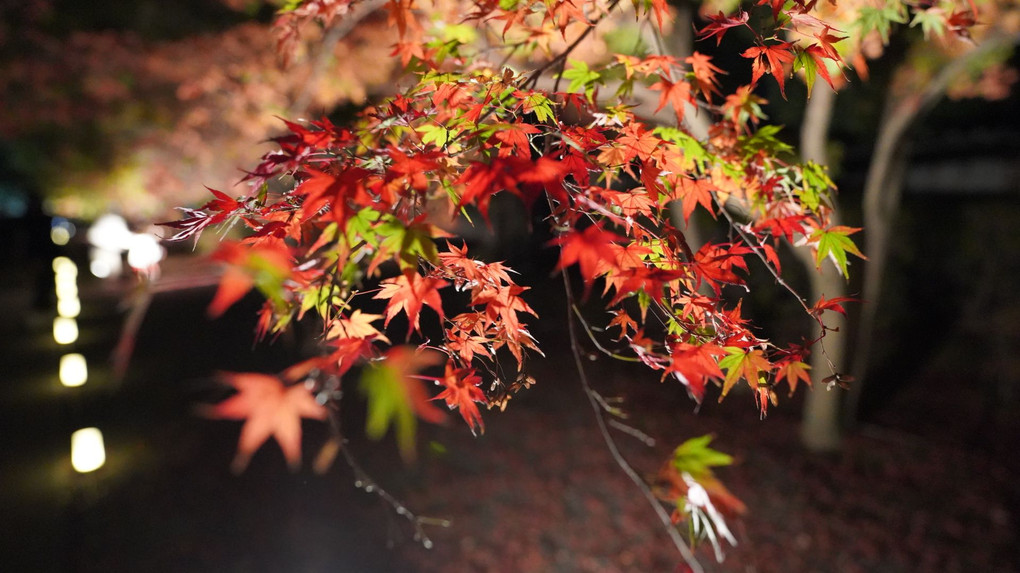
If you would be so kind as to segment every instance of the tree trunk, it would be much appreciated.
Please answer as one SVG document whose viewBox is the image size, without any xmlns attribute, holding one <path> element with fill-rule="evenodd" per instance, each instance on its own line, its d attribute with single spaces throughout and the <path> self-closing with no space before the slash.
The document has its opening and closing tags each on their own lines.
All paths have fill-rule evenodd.
<svg viewBox="0 0 1020 573">
<path fill-rule="evenodd" d="M 806 396 L 801 427 L 801 441 L 807 449 L 818 452 L 833 451 L 839 448 L 841 437 L 840 414 L 841 394 L 836 391 L 829 391 L 816 384 Z M 803 161 L 812 161 L 824 165 L 828 163 L 827 156 L 828 133 L 836 97 L 835 92 L 819 84 L 807 104 L 801 131 L 801 153 Z M 847 335 L 844 316 L 836 314 L 836 318 L 826 317 L 833 330 L 828 333 L 812 354 L 810 363 L 814 382 L 829 375 L 834 368 L 838 372 L 845 372 Z M 815 260 L 806 249 L 797 249 L 797 253 L 803 263 L 809 269 L 811 300 L 816 300 L 823 295 L 828 298 L 846 295 L 846 282 L 837 269 L 826 260 L 818 271 L 814 271 Z M 821 335 L 820 328 L 816 323 L 812 337 Z M 834 207 L 834 223 L 838 212 Z"/>
</svg>

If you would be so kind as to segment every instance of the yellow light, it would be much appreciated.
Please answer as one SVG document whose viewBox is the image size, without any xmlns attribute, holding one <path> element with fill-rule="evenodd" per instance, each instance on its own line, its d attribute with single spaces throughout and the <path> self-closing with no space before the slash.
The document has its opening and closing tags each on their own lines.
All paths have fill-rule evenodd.
<svg viewBox="0 0 1020 573">
<path fill-rule="evenodd" d="M 73 278 L 68 280 L 58 277 L 56 284 L 56 295 L 58 300 L 74 298 L 78 298 L 78 288 L 74 279 Z"/>
<path fill-rule="evenodd" d="M 59 298 L 57 302 L 57 311 L 60 317 L 75 318 L 80 314 L 81 308 L 80 300 L 76 297 L 72 298 Z"/>
<path fill-rule="evenodd" d="M 56 226 L 51 228 L 50 235 L 51 240 L 55 245 L 62 246 L 66 245 L 69 241 L 71 237 L 69 230 L 65 227 L 61 226 Z"/>
<path fill-rule="evenodd" d="M 77 324 L 75 318 L 61 317 L 54 318 L 53 327 L 53 336 L 55 341 L 59 344 L 70 344 L 76 341 L 79 333 Z"/>
<path fill-rule="evenodd" d="M 67 387 L 78 387 L 85 384 L 88 376 L 86 359 L 83 355 L 76 353 L 72 353 L 61 356 L 59 370 L 59 377 L 61 384 Z"/>
<path fill-rule="evenodd" d="M 103 466 L 106 459 L 105 448 L 102 434 L 98 428 L 90 427 L 78 430 L 73 433 L 71 439 L 71 459 L 73 468 L 78 472 L 85 473 L 96 470 Z"/>
<path fill-rule="evenodd" d="M 77 267 L 71 259 L 65 256 L 57 256 L 52 263 L 52 270 L 58 275 L 66 274 L 77 275 Z"/>
</svg>

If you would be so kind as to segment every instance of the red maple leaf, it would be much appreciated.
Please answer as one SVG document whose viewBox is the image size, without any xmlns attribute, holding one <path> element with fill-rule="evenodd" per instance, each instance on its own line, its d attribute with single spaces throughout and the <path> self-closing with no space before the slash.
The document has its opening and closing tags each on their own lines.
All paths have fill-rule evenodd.
<svg viewBox="0 0 1020 573">
<path fill-rule="evenodd" d="M 356 309 L 347 317 L 340 317 L 326 330 L 325 339 L 360 339 L 377 340 L 390 344 L 389 339 L 371 324 L 383 316 L 381 315 L 363 313 L 360 309 Z"/>
<path fill-rule="evenodd" d="M 579 265 L 580 270 L 585 286 L 585 296 L 589 293 L 593 281 L 603 269 L 603 263 L 616 267 L 616 253 L 612 246 L 616 242 L 622 238 L 612 232 L 604 230 L 600 225 L 596 224 L 589 227 L 582 231 L 573 230 L 553 240 L 551 243 L 561 245 L 560 261 L 557 266 L 557 270 L 565 268 L 575 263 Z"/>
<path fill-rule="evenodd" d="M 493 126 L 497 129 L 492 137 L 501 143 L 498 154 L 501 157 L 511 156 L 524 157 L 530 157 L 531 152 L 530 147 L 530 140 L 528 136 L 540 133 L 540 130 L 532 125 L 525 123 L 504 123 Z"/>
<path fill-rule="evenodd" d="M 677 342 L 670 345 L 670 362 L 663 374 L 663 378 L 672 374 L 687 387 L 692 397 L 700 403 L 703 399 L 707 381 L 713 378 L 718 379 L 723 378 L 723 374 L 718 364 L 717 356 L 722 356 L 727 353 L 722 347 L 711 343 L 696 345 L 684 342 Z"/>
<path fill-rule="evenodd" d="M 846 316 L 847 312 L 841 303 L 846 302 L 857 302 L 860 300 L 853 297 L 842 296 L 827 300 L 823 294 L 811 309 L 811 314 L 819 318 L 823 312 L 828 310 L 837 312 Z"/>
<path fill-rule="evenodd" d="M 793 44 L 788 42 L 780 42 L 775 44 L 755 46 L 747 49 L 741 55 L 746 58 L 753 58 L 752 71 L 752 84 L 756 84 L 761 77 L 767 73 L 773 75 L 779 85 L 782 95 L 785 100 L 785 75 L 784 64 L 794 62 L 795 57 L 792 52 Z"/>
<path fill-rule="evenodd" d="M 638 324 L 623 308 L 614 310 L 614 318 L 607 324 L 606 329 L 614 327 L 619 327 L 621 331 L 616 340 L 619 341 L 628 335 L 630 331 L 636 332 L 638 329 Z"/>
<path fill-rule="evenodd" d="M 750 29 L 748 25 L 749 15 L 746 11 L 740 10 L 735 17 L 729 17 L 721 11 L 715 16 L 706 16 L 710 23 L 702 28 L 698 34 L 698 39 L 703 40 L 715 36 L 717 41 L 717 46 L 720 45 L 723 35 L 731 28 L 742 26 L 746 26 Z"/>
<path fill-rule="evenodd" d="M 256 245 L 243 245 L 233 242 L 223 242 L 211 259 L 224 262 L 229 265 L 220 280 L 219 286 L 213 300 L 210 304 L 207 311 L 211 317 L 218 317 L 251 290 L 256 283 L 251 273 L 261 273 L 265 276 L 272 275 L 283 278 L 290 274 L 292 268 L 289 248 L 281 241 L 277 240 Z"/>
<path fill-rule="evenodd" d="M 327 409 L 317 402 L 303 385 L 286 386 L 277 376 L 257 373 L 223 373 L 222 379 L 239 392 L 218 404 L 203 408 L 199 411 L 210 418 L 245 420 L 239 439 L 237 453 L 231 465 L 233 471 L 239 473 L 246 468 L 253 454 L 271 437 L 277 441 L 292 471 L 296 471 L 301 463 L 301 418 L 326 419 Z"/>
<path fill-rule="evenodd" d="M 444 390 L 432 400 L 444 399 L 449 409 L 459 409 L 461 416 L 469 426 L 473 434 L 477 432 L 484 433 L 484 424 L 480 413 L 475 403 L 487 403 L 486 397 L 478 386 L 482 381 L 473 368 L 456 368 L 452 361 L 447 361 L 443 378 L 430 378 L 446 386 Z"/>
<path fill-rule="evenodd" d="M 408 331 L 408 338 L 413 330 L 420 333 L 419 318 L 423 305 L 428 305 L 436 311 L 440 318 L 444 317 L 441 302 L 441 298 L 438 289 L 447 285 L 446 281 L 430 277 L 424 277 L 420 275 L 413 269 L 407 269 L 401 275 L 384 280 L 381 284 L 381 291 L 373 297 L 377 299 L 389 299 L 386 309 L 384 328 L 402 309 L 407 316 L 409 324 Z"/>
<path fill-rule="evenodd" d="M 468 330 L 457 328 L 446 329 L 445 344 L 446 348 L 460 356 L 465 363 L 470 363 L 476 354 L 486 356 L 490 353 L 486 345 L 489 341 L 486 337 L 473 334 Z M 450 320 L 456 324 L 459 318 L 465 316 L 476 317 L 476 315 L 465 313 Z"/>
</svg>

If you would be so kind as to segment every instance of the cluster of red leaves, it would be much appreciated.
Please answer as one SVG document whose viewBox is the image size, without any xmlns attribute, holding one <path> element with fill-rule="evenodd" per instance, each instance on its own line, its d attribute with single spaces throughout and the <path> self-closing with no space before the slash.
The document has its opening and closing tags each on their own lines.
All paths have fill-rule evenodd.
<svg viewBox="0 0 1020 573">
<path fill-rule="evenodd" d="M 324 354 L 296 366 L 291 373 L 337 378 L 396 352 L 385 331 L 399 315 L 407 320 L 406 338 L 421 337 L 421 346 L 446 356 L 442 377 L 423 376 L 402 368 L 403 396 L 416 396 L 413 410 L 422 416 L 423 379 L 444 387 L 437 398 L 458 411 L 473 431 L 485 429 L 477 404 L 503 407 L 515 392 L 531 383 L 526 371 L 527 353 L 540 351 L 524 320 L 534 314 L 509 267 L 472 258 L 467 245 L 449 237 L 475 211 L 486 224 L 493 196 L 511 194 L 531 210 L 538 201 L 548 206 L 561 270 L 577 265 L 587 298 L 599 281 L 619 349 L 686 387 L 694 401 L 703 401 L 709 384 L 720 384 L 722 397 L 741 379 L 751 385 L 763 416 L 779 383 L 810 382 L 804 362 L 809 347 L 780 348 L 755 334 L 739 305 L 723 297 L 725 285 L 745 285 L 751 262 L 779 277 L 778 242 L 800 240 L 846 269 L 846 252 L 856 252 L 845 228 L 830 225 L 826 197 L 832 185 L 819 166 L 789 163 L 772 131 L 753 131 L 762 101 L 746 86 L 712 106 L 711 97 L 722 95 L 710 57 L 697 53 L 682 61 L 664 56 L 620 56 L 609 65 L 663 93 L 660 108 L 670 104 L 681 122 L 686 104 L 702 104 L 714 117 L 710 139 L 701 142 L 683 128 L 651 128 L 620 107 L 611 115 L 600 113 L 588 87 L 599 75 L 574 74 L 585 94 L 535 90 L 536 76 L 486 68 L 452 68 L 437 49 L 402 50 L 395 51 L 417 68 L 417 82 L 402 93 L 362 112 L 354 124 L 341 128 L 324 119 L 305 125 L 287 122 L 289 132 L 246 178 L 251 192 L 236 199 L 214 190 L 214 199 L 173 224 L 178 239 L 194 236 L 211 225 L 240 223 L 250 231 L 243 240 L 224 243 L 217 256 L 231 265 L 209 310 L 217 314 L 254 287 L 267 297 L 258 323 L 261 334 L 275 333 L 310 311 L 322 318 Z M 604 12 L 593 4 L 567 0 L 556 2 L 476 2 L 470 20 L 505 20 L 508 29 L 545 9 L 543 23 L 563 33 L 566 20 L 596 21 Z M 731 222 L 731 241 L 690 247 L 684 230 L 698 209 Z M 744 54 L 755 59 L 754 81 L 769 72 L 782 84 L 781 66 L 793 58 L 790 45 L 762 42 Z M 406 43 L 428 46 L 412 2 L 390 1 L 389 14 Z M 729 28 L 748 25 L 746 14 L 715 18 L 702 32 L 702 37 L 720 37 Z M 372 294 L 387 305 L 381 316 L 355 309 L 359 296 Z M 305 9 L 341 16 L 353 3 L 308 2 Z M 822 301 L 804 311 L 820 321 L 824 310 L 842 311 L 839 301 Z M 788 21 L 812 27 L 804 5 L 794 4 Z M 518 373 L 507 373 L 499 357 L 503 349 L 512 357 Z M 666 12 L 664 3 L 652 3 L 648 12 L 660 20 Z M 751 223 L 735 222 L 726 205 L 735 206 Z M 839 41 L 820 26 L 818 41 Z M 276 192 L 280 179 L 294 181 L 288 189 Z M 681 206 L 682 220 L 673 219 L 672 204 Z M 463 310 L 449 311 L 458 299 Z"/>
</svg>

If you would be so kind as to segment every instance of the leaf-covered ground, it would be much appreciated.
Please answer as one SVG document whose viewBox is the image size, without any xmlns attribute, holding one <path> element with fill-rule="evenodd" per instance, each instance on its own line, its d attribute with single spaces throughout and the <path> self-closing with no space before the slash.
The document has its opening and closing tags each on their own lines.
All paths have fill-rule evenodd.
<svg viewBox="0 0 1020 573">
<path fill-rule="evenodd" d="M 654 435 L 668 437 L 651 450 L 623 434 L 616 434 L 638 467 L 651 474 L 667 453 L 666 445 L 703 432 L 716 433 L 715 446 L 736 456 L 738 463 L 717 473 L 748 506 L 748 514 L 736 525 L 740 545 L 727 551 L 726 562 L 716 565 L 706 545 L 699 554 L 709 571 L 1013 571 L 1020 566 L 1017 552 L 1015 467 L 953 440 L 913 434 L 895 427 L 894 419 L 884 425 L 870 424 L 848 439 L 843 452 L 830 456 L 807 455 L 798 445 L 798 419 L 790 407 L 759 422 L 750 395 L 734 396 L 721 405 L 709 404 L 695 417 L 686 398 L 677 393 L 663 398 L 653 379 L 629 385 L 643 388 L 633 408 L 645 412 L 637 423 Z M 567 388 L 535 391 L 530 404 L 491 422 L 488 436 L 481 442 L 452 438 L 446 456 L 427 465 L 421 488 L 411 499 L 437 514 L 454 516 L 455 527 L 435 534 L 437 548 L 427 552 L 410 546 L 402 552 L 426 571 L 670 571 L 678 561 L 665 535 L 655 529 L 654 516 L 603 447 L 571 374 L 565 371 L 548 379 Z M 606 372 L 605 365 L 594 364 L 595 372 Z"/>
</svg>

